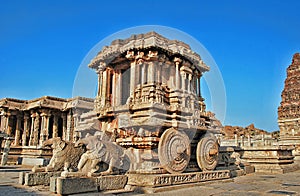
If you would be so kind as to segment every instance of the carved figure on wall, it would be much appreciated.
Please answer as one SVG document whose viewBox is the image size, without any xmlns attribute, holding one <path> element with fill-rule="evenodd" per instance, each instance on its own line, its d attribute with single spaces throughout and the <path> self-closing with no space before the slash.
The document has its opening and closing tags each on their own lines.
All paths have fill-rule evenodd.
<svg viewBox="0 0 300 196">
<path fill-rule="evenodd" d="M 60 171 L 72 171 L 76 170 L 79 161 L 81 156 L 84 152 L 85 150 L 82 148 L 75 148 L 74 143 L 67 142 L 63 141 L 60 137 L 56 137 L 47 140 L 44 142 L 43 147 L 47 147 L 48 146 L 52 148 L 53 150 L 53 155 L 49 163 L 46 167 L 33 167 L 32 170 L 34 172 L 40 172 L 47 171 L 45 172 Z"/>
<path fill-rule="evenodd" d="M 115 143 L 108 140 L 103 140 L 107 137 L 103 137 L 103 133 L 99 132 L 101 134 L 97 133 L 93 136 L 88 135 L 88 136 L 82 139 L 78 140 L 75 144 L 75 146 L 85 146 L 87 151 L 82 155 L 78 165 L 78 170 L 81 171 L 85 167 L 88 162 L 90 162 L 89 168 L 86 168 L 89 176 L 106 175 L 114 174 L 120 171 L 127 171 L 129 168 L 129 160 L 122 147 L 119 146 Z M 108 169 L 105 171 L 99 172 L 99 164 L 104 163 L 108 164 Z"/>
</svg>

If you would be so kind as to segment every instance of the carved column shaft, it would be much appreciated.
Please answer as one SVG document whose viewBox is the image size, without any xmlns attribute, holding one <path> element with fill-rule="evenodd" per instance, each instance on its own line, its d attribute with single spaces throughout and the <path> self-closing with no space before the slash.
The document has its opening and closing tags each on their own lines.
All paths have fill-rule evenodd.
<svg viewBox="0 0 300 196">
<path fill-rule="evenodd" d="M 148 76 L 147 80 L 148 78 L 148 83 L 154 83 L 155 81 L 155 67 L 153 62 L 149 62 L 148 65 Z"/>
<path fill-rule="evenodd" d="M 116 106 L 117 98 L 116 94 L 117 88 L 116 90 L 117 82 L 117 73 L 115 72 L 113 73 L 112 82 L 112 101 L 111 99 L 112 103 L 111 102 L 112 106 Z"/>
<path fill-rule="evenodd" d="M 67 116 L 67 128 L 66 141 L 72 141 L 73 136 L 74 124 L 73 124 L 74 122 L 72 118 L 73 118 L 71 111 L 70 111 Z"/>
<path fill-rule="evenodd" d="M 179 62 L 175 62 L 175 82 L 176 90 L 179 90 L 180 88 L 180 81 L 179 66 Z"/>
<path fill-rule="evenodd" d="M 201 85 L 200 80 L 201 82 L 201 76 L 197 78 L 198 88 L 198 94 L 200 98 L 201 96 Z"/>
<path fill-rule="evenodd" d="M 40 128 L 40 117 L 38 113 L 37 113 L 35 118 L 34 127 L 34 134 L 33 145 L 36 146 L 37 146 L 39 141 L 38 142 L 38 137 L 40 133 L 41 129 Z"/>
<path fill-rule="evenodd" d="M 53 131 L 52 136 L 53 138 L 58 137 L 58 122 L 59 116 L 56 114 L 54 114 L 53 119 Z"/>
<path fill-rule="evenodd" d="M 13 121 L 12 123 L 12 117 L 11 113 L 7 113 L 6 129 L 6 133 L 9 135 L 13 134 L 12 133 L 12 125 Z"/>
<path fill-rule="evenodd" d="M 34 126 L 35 118 L 35 114 L 32 114 L 31 117 L 31 122 L 30 135 L 29 146 L 32 146 L 33 145 L 34 131 Z"/>
<path fill-rule="evenodd" d="M 43 113 L 41 114 L 42 120 L 41 124 L 40 137 L 40 145 L 42 145 L 44 141 L 46 141 L 48 139 L 49 133 L 49 124 L 50 118 L 49 114 L 45 113 Z"/>
<path fill-rule="evenodd" d="M 106 84 L 107 82 L 106 90 L 106 94 L 105 101 L 106 99 L 105 105 L 107 102 L 110 103 L 112 102 L 111 91 L 112 93 L 111 89 L 112 91 L 111 87 L 112 88 L 111 84 L 112 76 L 111 78 L 112 74 L 110 69 L 108 70 L 107 71 L 107 77 Z"/>
<path fill-rule="evenodd" d="M 136 64 L 134 60 L 132 63 L 131 61 L 130 72 L 130 95 L 132 98 L 134 94 L 135 84 L 135 80 Z M 143 81 L 143 78 L 142 79 Z"/>
<path fill-rule="evenodd" d="M 122 95 L 122 74 L 120 69 L 117 73 L 117 77 L 116 88 L 116 106 L 121 105 Z"/>
<path fill-rule="evenodd" d="M 107 78 L 108 70 L 105 70 L 103 73 L 102 83 L 101 98 L 100 96 L 101 101 L 101 105 L 104 106 L 106 101 L 107 91 Z"/>
<path fill-rule="evenodd" d="M 142 64 L 139 64 L 135 66 L 135 86 L 139 85 L 140 83 L 141 85 L 141 68 Z"/>
<path fill-rule="evenodd" d="M 63 127 L 62 133 L 63 131 L 62 135 L 62 139 L 65 140 L 67 139 L 66 135 L 67 137 L 67 115 L 64 113 L 62 113 L 62 129 Z"/>
<path fill-rule="evenodd" d="M 5 115 L 1 115 L 1 125 L 0 129 L 1 131 L 5 131 L 6 126 L 7 118 Z"/>
<path fill-rule="evenodd" d="M 188 81 L 188 91 L 190 94 L 191 90 L 192 76 L 192 75 L 193 74 L 188 74 L 188 79 L 187 77 Z"/>
<path fill-rule="evenodd" d="M 103 70 L 100 70 L 97 72 L 98 76 L 98 89 L 97 96 L 100 97 L 101 97 L 102 91 L 103 76 Z"/>
<path fill-rule="evenodd" d="M 16 130 L 15 136 L 15 140 L 14 144 L 15 146 L 19 146 L 20 145 L 21 133 L 21 119 L 22 121 L 21 117 L 22 117 L 21 115 L 17 115 Z"/>
<path fill-rule="evenodd" d="M 156 65 L 157 69 L 156 72 L 157 70 L 156 74 L 157 78 L 156 76 L 156 81 L 159 85 L 161 83 L 162 79 L 162 63 L 158 62 Z"/>
<path fill-rule="evenodd" d="M 29 114 L 24 114 L 24 129 L 22 137 L 22 146 L 24 146 L 28 145 L 27 142 L 27 138 L 29 137 L 30 125 L 30 119 L 28 115 Z"/>
</svg>

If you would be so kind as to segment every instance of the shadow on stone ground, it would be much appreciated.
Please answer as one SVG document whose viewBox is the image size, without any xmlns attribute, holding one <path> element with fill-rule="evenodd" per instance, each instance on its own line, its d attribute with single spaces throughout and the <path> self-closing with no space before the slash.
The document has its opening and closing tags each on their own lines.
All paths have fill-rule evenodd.
<svg viewBox="0 0 300 196">
<path fill-rule="evenodd" d="M 175 196 L 180 195 L 199 196 L 197 195 L 228 196 L 249 196 L 271 195 L 275 196 L 288 195 L 300 195 L 300 169 L 299 171 L 283 174 L 272 175 L 252 174 L 235 178 L 231 181 L 221 182 L 213 182 L 202 185 L 189 188 L 179 189 L 170 189 L 170 191 L 162 192 L 148 195 Z M 44 195 L 56 195 L 48 191 L 49 187 L 42 186 L 26 187 L 18 184 L 19 172 L 24 171 L 30 171 L 30 168 L 25 168 L 17 166 L 8 166 L 6 167 L 0 167 L 0 196 L 11 196 Z M 103 195 L 103 193 L 85 193 L 83 194 L 75 194 L 78 195 Z M 125 194 L 117 194 L 120 195 L 142 195 L 137 193 L 127 193 Z M 107 195 L 116 195 L 114 194 L 104 194 Z"/>
</svg>

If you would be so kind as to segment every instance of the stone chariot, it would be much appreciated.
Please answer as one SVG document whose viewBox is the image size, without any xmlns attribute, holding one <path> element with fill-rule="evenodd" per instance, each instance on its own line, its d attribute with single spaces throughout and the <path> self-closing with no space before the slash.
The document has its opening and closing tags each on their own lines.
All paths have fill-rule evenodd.
<svg viewBox="0 0 300 196">
<path fill-rule="evenodd" d="M 95 104 L 95 109 L 99 122 L 99 130 L 109 133 L 117 144 L 125 148 L 131 161 L 129 173 L 163 174 L 168 172 L 172 174 L 193 171 L 213 171 L 217 165 L 219 144 L 214 134 L 219 134 L 218 122 L 212 113 L 206 111 L 204 100 L 201 95 L 200 86 L 200 80 L 203 73 L 209 71 L 209 67 L 202 61 L 200 56 L 191 50 L 190 46 L 180 41 L 168 39 L 154 32 L 144 34 L 134 35 L 127 39 L 113 41 L 110 46 L 105 46 L 91 62 L 88 67 L 95 69 L 98 75 L 98 89 Z"/>
</svg>

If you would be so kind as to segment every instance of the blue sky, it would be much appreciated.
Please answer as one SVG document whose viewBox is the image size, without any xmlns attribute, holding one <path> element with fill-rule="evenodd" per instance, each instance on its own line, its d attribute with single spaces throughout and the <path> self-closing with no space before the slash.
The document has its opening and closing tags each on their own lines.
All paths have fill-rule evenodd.
<svg viewBox="0 0 300 196">
<path fill-rule="evenodd" d="M 77 70 L 84 58 L 93 46 L 106 37 L 116 32 L 126 28 L 142 25 L 160 25 L 172 27 L 187 33 L 203 44 L 213 57 L 221 72 L 226 89 L 227 101 L 227 110 L 224 124 L 246 126 L 253 122 L 256 127 L 271 131 L 277 130 L 277 108 L 280 102 L 280 96 L 286 75 L 286 68 L 291 62 L 292 55 L 296 52 L 300 52 L 300 22 L 299 1 L 201 1 L 156 1 L 152 0 L 144 1 L 41 1 L 6 1 L 0 0 L 0 61 L 1 69 L 0 84 L 0 98 L 9 97 L 24 99 L 31 99 L 46 95 L 68 98 L 72 96 L 72 89 Z"/>
</svg>

